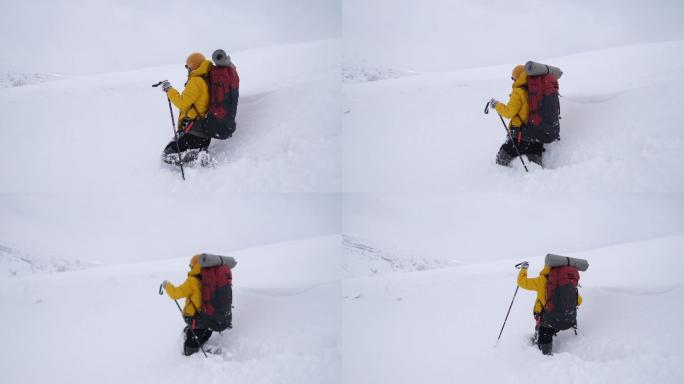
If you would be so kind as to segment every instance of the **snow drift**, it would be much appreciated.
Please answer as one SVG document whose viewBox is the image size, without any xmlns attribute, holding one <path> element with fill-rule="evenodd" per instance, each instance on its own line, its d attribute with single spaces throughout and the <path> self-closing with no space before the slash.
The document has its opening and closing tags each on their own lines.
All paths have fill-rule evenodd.
<svg viewBox="0 0 684 384">
<path fill-rule="evenodd" d="M 186 76 L 182 61 L 173 66 L 78 77 L 21 87 L 0 89 L 0 111 L 4 117 L 4 142 L 13 144 L 0 153 L 0 175 L 3 192 L 85 192 L 140 191 L 162 193 L 170 191 L 192 193 L 248 191 L 253 192 L 336 192 L 340 189 L 339 148 L 340 55 L 337 40 L 287 45 L 230 53 L 238 68 L 241 84 L 236 133 L 226 141 L 214 140 L 209 149 L 217 163 L 216 167 L 187 169 L 188 183 L 183 183 L 176 169 L 161 164 L 160 153 L 173 135 L 167 100 L 160 90 L 149 85 L 166 78 L 181 89 Z"/>
<path fill-rule="evenodd" d="M 530 340 L 534 332 L 532 313 L 535 297 L 533 292 L 519 290 L 501 340 L 496 346 L 496 340 L 515 289 L 517 270 L 512 266 L 526 256 L 494 262 L 475 262 L 438 270 L 348 278 L 343 282 L 343 361 L 346 383 L 394 382 L 399 383 L 425 382 L 438 383 L 452 382 L 454 378 L 485 383 L 525 383 L 550 380 L 560 383 L 650 382 L 679 383 L 684 375 L 684 352 L 680 347 L 684 332 L 678 321 L 684 314 L 684 281 L 678 271 L 684 266 L 679 256 L 684 246 L 684 236 L 680 235 L 583 252 L 571 255 L 589 260 L 592 268 L 581 274 L 580 289 L 584 301 L 578 312 L 578 336 L 569 331 L 561 332 L 554 340 L 554 356 L 543 356 Z M 530 277 L 542 268 L 544 254 L 530 258 Z"/>
<path fill-rule="evenodd" d="M 182 331 L 184 324 L 173 301 L 156 293 L 159 285 L 164 278 L 179 284 L 184 280 L 190 256 L 162 261 L 132 263 L 73 271 L 0 279 L 0 303 L 13 309 L 3 313 L 0 325 L 5 330 L 2 366 L 4 383 L 84 383 L 88 382 L 119 383 L 125 382 L 184 383 L 191 381 L 249 383 L 315 383 L 340 381 L 340 330 L 339 235 L 302 240 L 231 252 L 218 252 L 234 256 L 239 262 L 233 273 L 234 306 L 233 329 L 211 337 L 207 344 L 221 351 L 205 359 L 201 352 L 188 358 L 182 355 Z M 38 369 L 27 369 L 26 360 Z"/>
<path fill-rule="evenodd" d="M 560 81 L 561 105 L 561 140 L 546 146 L 544 170 L 534 166 L 526 175 L 517 159 L 509 169 L 494 165 L 495 155 L 507 136 L 496 115 L 482 113 L 486 101 L 493 97 L 506 102 L 510 91 L 509 73 L 514 64 L 450 72 L 426 74 L 385 81 L 344 85 L 345 108 L 343 142 L 344 191 L 359 193 L 389 193 L 400 192 L 449 193 L 464 191 L 487 192 L 673 192 L 684 192 L 684 134 L 678 122 L 684 121 L 684 111 L 674 106 L 684 102 L 681 90 L 684 86 L 684 41 L 676 41 L 604 49 L 563 57 L 536 60 L 563 68 L 564 76 Z"/>
</svg>

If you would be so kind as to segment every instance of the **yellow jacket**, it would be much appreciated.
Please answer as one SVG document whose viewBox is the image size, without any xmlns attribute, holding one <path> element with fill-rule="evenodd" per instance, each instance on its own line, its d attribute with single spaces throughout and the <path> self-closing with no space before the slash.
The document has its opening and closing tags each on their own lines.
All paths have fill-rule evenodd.
<svg viewBox="0 0 684 384">
<path fill-rule="evenodd" d="M 533 312 L 536 314 L 541 313 L 543 308 L 546 304 L 546 291 L 547 277 L 550 271 L 550 266 L 545 266 L 540 272 L 538 277 L 534 278 L 527 278 L 527 269 L 521 269 L 518 275 L 517 282 L 520 287 L 527 290 L 536 291 L 537 293 L 537 299 L 534 306 Z M 581 305 L 582 301 L 582 297 L 578 293 L 578 301 L 577 305 Z"/>
<path fill-rule="evenodd" d="M 507 104 L 497 103 L 495 108 L 498 113 L 505 118 L 511 120 L 509 127 L 521 127 L 523 123 L 527 124 L 529 115 L 529 110 L 527 86 L 527 74 L 523 71 L 514 82 L 512 86 L 512 93 Z"/>
<path fill-rule="evenodd" d="M 196 309 L 200 309 L 202 301 L 201 290 L 201 280 L 198 278 L 201 273 L 201 265 L 197 262 L 188 273 L 187 278 L 181 285 L 177 287 L 170 283 L 167 283 L 164 287 L 167 294 L 174 300 L 185 298 L 185 303 L 183 312 L 185 316 L 194 316 L 196 312 Z"/>
<path fill-rule="evenodd" d="M 172 103 L 180 110 L 178 120 L 178 129 L 180 129 L 182 122 L 184 118 L 192 119 L 205 116 L 209 108 L 209 94 L 208 83 L 203 77 L 207 77 L 213 65 L 210 60 L 205 60 L 200 66 L 189 74 L 185 87 L 181 95 L 176 89 L 171 88 L 167 91 L 167 95 Z"/>
</svg>

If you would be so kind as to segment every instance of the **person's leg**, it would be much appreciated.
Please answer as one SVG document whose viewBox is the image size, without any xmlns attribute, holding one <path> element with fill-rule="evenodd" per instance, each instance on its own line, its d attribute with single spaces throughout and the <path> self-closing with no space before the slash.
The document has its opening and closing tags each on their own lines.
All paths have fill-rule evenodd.
<svg viewBox="0 0 684 384">
<path fill-rule="evenodd" d="M 182 159 L 183 163 L 188 163 L 197 160 L 201 152 L 205 152 L 210 144 L 211 138 L 205 138 L 196 136 L 192 134 L 186 134 L 185 146 L 186 150 L 182 154 Z"/>
<path fill-rule="evenodd" d="M 542 157 L 544 149 L 543 147 L 543 143 L 539 142 L 533 142 L 528 144 L 525 149 L 525 153 L 530 161 L 537 164 L 543 168 L 543 162 Z"/>
<path fill-rule="evenodd" d="M 202 345 L 208 341 L 212 334 L 212 331 L 208 329 L 195 329 L 195 332 L 199 341 L 200 345 Z"/>
<path fill-rule="evenodd" d="M 548 355 L 552 353 L 552 346 L 553 338 L 555 331 L 551 328 L 543 326 L 540 326 L 538 332 L 538 346 L 540 350 L 541 350 L 543 354 Z"/>
<path fill-rule="evenodd" d="M 167 163 L 172 164 L 178 164 L 179 160 L 178 152 L 182 153 L 186 151 L 189 147 L 190 143 L 192 139 L 187 134 L 183 134 L 179 136 L 177 144 L 175 138 L 170 141 L 164 149 L 162 156 L 162 160 Z"/>
<path fill-rule="evenodd" d="M 517 156 L 513 143 L 508 139 L 500 148 L 499 152 L 497 154 L 496 159 L 496 163 L 503 166 L 508 166 L 513 159 Z"/>
<path fill-rule="evenodd" d="M 190 326 L 186 326 L 184 331 L 185 331 L 184 353 L 187 357 L 199 351 L 199 345 L 195 339 L 196 332 L 194 335 L 192 330 L 191 330 Z"/>
<path fill-rule="evenodd" d="M 177 148 L 180 149 L 181 156 L 184 163 L 194 161 L 197 157 L 198 152 L 202 151 L 206 151 L 211 141 L 211 138 L 204 138 L 196 136 L 192 134 L 184 134 L 179 137 L 177 146 L 175 139 L 170 141 L 165 148 L 162 157 L 165 162 L 172 164 L 178 164 L 178 153 Z"/>
</svg>

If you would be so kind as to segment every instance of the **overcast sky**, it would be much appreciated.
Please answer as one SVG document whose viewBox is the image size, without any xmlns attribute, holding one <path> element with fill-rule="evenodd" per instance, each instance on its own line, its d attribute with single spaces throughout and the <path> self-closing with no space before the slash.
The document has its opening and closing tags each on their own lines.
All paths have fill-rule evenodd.
<svg viewBox="0 0 684 384">
<path fill-rule="evenodd" d="M 381 0 L 343 0 L 344 57 L 347 64 L 375 66 L 379 65 L 421 71 L 447 70 L 545 59 L 600 48 L 644 42 L 684 39 L 684 0 L 517 0 L 433 0 L 411 1 Z"/>
<path fill-rule="evenodd" d="M 23 0 L 4 3 L 0 17 L 0 70 L 51 72 L 70 75 L 107 72 L 184 62 L 185 57 L 194 50 L 210 54 L 215 48 L 223 48 L 229 51 L 282 43 L 339 38 L 341 27 L 341 0 L 130 0 Z"/>
</svg>

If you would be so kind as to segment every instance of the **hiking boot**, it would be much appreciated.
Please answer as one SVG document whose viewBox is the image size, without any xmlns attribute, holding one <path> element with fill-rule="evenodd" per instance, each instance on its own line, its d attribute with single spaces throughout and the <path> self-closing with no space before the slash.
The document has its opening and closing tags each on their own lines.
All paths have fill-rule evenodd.
<svg viewBox="0 0 684 384">
<path fill-rule="evenodd" d="M 507 153 L 507 152 L 502 149 L 497 153 L 496 160 L 496 164 L 504 166 L 508 166 L 513 159 L 514 158 Z"/>
<path fill-rule="evenodd" d="M 538 154 L 528 154 L 527 157 L 530 162 L 537 164 L 541 167 L 543 168 L 542 159 L 542 155 Z"/>
<path fill-rule="evenodd" d="M 184 354 L 185 356 L 189 356 L 199 351 L 199 347 L 197 347 L 185 345 L 184 348 Z"/>
<path fill-rule="evenodd" d="M 539 348 L 544 355 L 552 355 L 552 343 L 550 343 L 540 344 L 542 343 L 538 344 Z"/>
<path fill-rule="evenodd" d="M 174 165 L 178 166 L 180 163 L 179 157 L 177 153 L 171 153 L 167 154 L 165 152 L 161 157 L 163 162 L 167 164 Z"/>
</svg>

